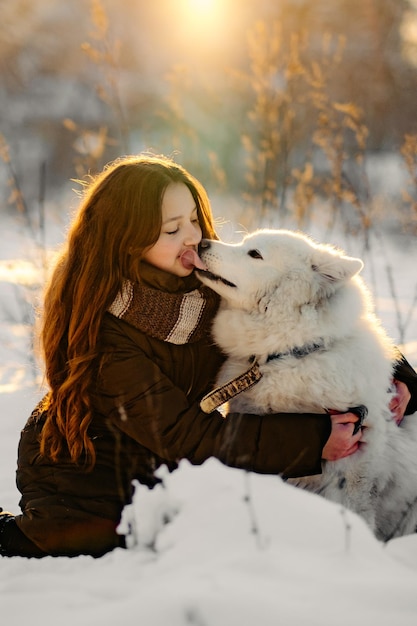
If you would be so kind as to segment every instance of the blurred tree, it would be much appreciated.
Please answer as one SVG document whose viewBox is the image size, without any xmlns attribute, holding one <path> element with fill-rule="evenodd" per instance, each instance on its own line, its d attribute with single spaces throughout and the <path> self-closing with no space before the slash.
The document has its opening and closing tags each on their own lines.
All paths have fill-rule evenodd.
<svg viewBox="0 0 417 626">
<path fill-rule="evenodd" d="M 416 4 L 409 0 L 335 0 L 331 2 L 324 0 L 285 0 L 281 3 L 281 16 L 284 33 L 308 33 L 312 42 L 307 52 L 311 61 L 320 54 L 323 35 L 328 34 L 344 37 L 346 43 L 342 62 L 330 78 L 329 86 L 333 99 L 355 103 L 365 111 L 365 122 L 370 132 L 368 146 L 372 149 L 389 148 L 394 143 L 397 147 L 401 144 L 404 133 L 417 130 L 415 98 L 417 86 L 417 68 L 410 63 L 410 59 L 405 53 L 403 35 L 404 20 L 416 19 Z"/>
<path fill-rule="evenodd" d="M 194 161 L 215 163 L 216 177 L 232 179 L 238 186 L 243 177 L 240 138 L 246 113 L 251 110 L 250 85 L 238 89 L 231 77 L 234 70 L 247 69 L 251 57 L 246 35 L 257 19 L 272 24 L 272 18 L 280 20 L 281 28 L 280 50 L 288 55 L 295 35 L 304 46 L 299 59 L 304 67 L 321 58 L 324 37 L 331 47 L 344 38 L 345 48 L 340 61 L 326 76 L 329 98 L 336 102 L 353 103 L 364 111 L 364 122 L 369 130 L 368 149 L 399 148 L 405 133 L 416 133 L 415 91 L 417 86 L 416 68 L 404 54 L 404 20 L 415 18 L 415 4 L 410 0 L 270 0 L 221 0 L 216 19 L 189 14 L 199 5 L 185 0 L 155 0 L 151 3 L 122 0 L 72 0 L 71 4 L 52 0 L 0 0 L 2 23 L 0 31 L 0 131 L 7 139 L 18 170 L 28 177 L 39 171 L 39 163 L 46 160 L 49 184 L 66 179 L 73 154 L 74 134 L 62 122 L 69 119 L 73 127 L 106 139 L 103 161 L 128 147 L 135 151 L 149 148 L 171 152 L 185 124 L 189 140 L 182 148 Z M 287 143 L 304 132 L 304 126 L 294 126 L 286 115 L 289 103 L 286 99 L 282 104 L 279 124 L 282 120 L 288 133 L 280 147 L 285 155 L 289 148 Z M 184 66 L 187 83 L 176 82 L 175 93 L 178 100 L 173 111 L 172 79 L 173 67 Z M 98 39 L 99 31 L 90 7 L 103 6 L 105 41 Z M 295 93 L 300 107 L 304 106 L 299 93 Z M 116 52 L 110 59 L 109 50 Z"/>
</svg>

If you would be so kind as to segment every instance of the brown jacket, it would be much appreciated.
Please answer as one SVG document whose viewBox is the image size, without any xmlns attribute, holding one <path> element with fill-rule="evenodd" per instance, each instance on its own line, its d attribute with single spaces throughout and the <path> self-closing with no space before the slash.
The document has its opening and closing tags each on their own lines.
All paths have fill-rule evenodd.
<svg viewBox="0 0 417 626">
<path fill-rule="evenodd" d="M 321 452 L 330 432 L 329 420 L 324 416 L 293 415 L 245 416 L 230 415 L 226 420 L 218 413 L 207 415 L 199 409 L 199 400 L 213 385 L 222 357 L 207 338 L 192 344 L 176 345 L 151 338 L 127 323 L 107 314 L 104 321 L 101 338 L 104 361 L 94 397 L 95 415 L 89 431 L 95 443 L 97 462 L 91 473 L 65 459 L 54 465 L 40 455 L 38 439 L 45 417 L 35 410 L 22 432 L 18 458 L 17 483 L 22 495 L 20 504 L 24 514 L 15 518 L 22 531 L 45 552 L 52 554 L 101 554 L 120 544 L 115 530 L 123 508 L 132 498 L 132 480 L 136 479 L 150 486 L 156 483 L 153 470 L 165 461 L 172 470 L 179 459 L 185 458 L 194 464 L 200 464 L 213 455 L 228 465 L 264 473 L 283 474 L 289 476 L 313 474 L 321 471 Z"/>
</svg>

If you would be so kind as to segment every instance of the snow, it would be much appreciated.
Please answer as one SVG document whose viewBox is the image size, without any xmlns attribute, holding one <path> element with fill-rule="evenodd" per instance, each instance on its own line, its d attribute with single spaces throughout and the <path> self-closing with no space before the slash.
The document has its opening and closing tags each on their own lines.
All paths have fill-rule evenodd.
<svg viewBox="0 0 417 626">
<path fill-rule="evenodd" d="M 134 504 L 126 510 L 122 525 L 133 525 L 135 532 L 129 550 L 118 549 L 98 560 L 90 557 L 30 559 L 0 558 L 1 622 L 12 626 L 24 624 L 99 626 L 128 623 L 150 626 L 342 626 L 346 625 L 411 626 L 417 625 L 417 534 L 394 540 L 385 545 L 377 541 L 360 518 L 337 505 L 287 485 L 279 477 L 257 475 L 227 468 L 213 459 L 196 468 L 184 460 L 173 474 L 161 471 L 164 484 L 151 491 L 138 485 Z M 24 303 L 26 298 L 35 305 L 36 285 L 42 272 L 37 250 L 15 218 L 3 215 L 0 271 L 0 497 L 3 508 L 17 512 L 19 496 L 13 480 L 19 431 L 42 392 L 41 379 L 33 359 L 30 341 L 31 307 Z M 374 249 L 376 303 L 384 324 L 394 336 L 398 336 L 398 307 L 406 326 L 402 348 L 414 367 L 417 363 L 417 320 L 413 300 L 417 251 L 414 240 L 408 247 L 389 238 L 382 250 Z M 394 272 L 397 297 L 396 308 L 386 277 L 387 258 Z M 360 256 L 357 243 L 351 240 L 344 246 L 350 254 Z"/>
</svg>

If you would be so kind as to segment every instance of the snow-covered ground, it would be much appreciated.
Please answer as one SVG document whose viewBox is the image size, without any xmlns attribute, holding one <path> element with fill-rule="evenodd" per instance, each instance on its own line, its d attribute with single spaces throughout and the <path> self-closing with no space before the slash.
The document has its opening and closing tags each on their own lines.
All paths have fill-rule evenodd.
<svg viewBox="0 0 417 626">
<path fill-rule="evenodd" d="M 90 558 L 0 559 L 0 623 L 16 626 L 26 623 L 45 626 L 135 624 L 146 626 L 366 626 L 415 626 L 417 622 L 417 535 L 394 540 L 385 545 L 378 543 L 360 518 L 336 505 L 287 485 L 277 477 L 259 476 L 224 467 L 214 459 L 197 468 L 183 462 L 175 473 L 163 477 L 165 486 L 150 491 L 140 486 L 132 509 L 125 513 L 136 522 L 137 543 L 128 550 L 118 550 L 97 560 Z M 42 392 L 41 380 L 33 360 L 29 333 L 31 309 L 23 298 L 36 292 L 30 286 L 41 279 L 41 256 L 23 227 L 9 217 L 1 216 L 0 283 L 0 506 L 17 512 L 19 496 L 14 483 L 17 444 L 21 427 Z M 403 351 L 412 364 L 417 366 L 417 309 L 415 305 L 417 242 L 398 237 L 375 241 L 364 274 L 375 295 L 377 310 L 390 334 L 399 342 L 403 325 Z M 360 239 L 336 240 L 332 242 L 343 246 L 349 254 L 362 256 Z"/>
</svg>

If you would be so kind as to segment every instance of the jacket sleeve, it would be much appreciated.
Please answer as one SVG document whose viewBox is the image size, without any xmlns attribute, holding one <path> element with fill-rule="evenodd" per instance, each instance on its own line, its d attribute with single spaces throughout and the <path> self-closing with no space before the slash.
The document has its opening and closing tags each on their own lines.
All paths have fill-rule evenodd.
<svg viewBox="0 0 417 626">
<path fill-rule="evenodd" d="M 321 453 L 330 433 L 330 420 L 326 415 L 286 414 L 260 416 L 231 414 L 225 419 L 218 411 L 208 415 L 201 411 L 198 400 L 190 402 L 183 390 L 178 387 L 160 369 L 153 358 L 149 358 L 137 346 L 119 343 L 116 351 L 102 365 L 97 392 L 94 396 L 95 409 L 112 424 L 159 457 L 171 463 L 186 457 L 192 464 L 201 464 L 212 455 L 228 465 L 261 473 L 280 474 L 290 477 L 321 473 Z"/>
<path fill-rule="evenodd" d="M 406 384 L 411 394 L 411 398 L 409 402 L 405 413 L 406 415 L 414 413 L 417 409 L 417 373 L 408 362 L 402 354 L 398 354 L 400 355 L 395 367 L 394 378 Z"/>
<path fill-rule="evenodd" d="M 327 415 L 304 414 L 269 414 L 264 416 L 245 414 L 235 414 L 231 413 L 222 421 L 220 442 L 216 442 L 214 455 L 226 464 L 262 473 L 278 473 L 287 478 L 318 474 L 322 472 L 321 456 L 322 450 L 330 434 L 331 426 L 330 421 Z"/>
</svg>

